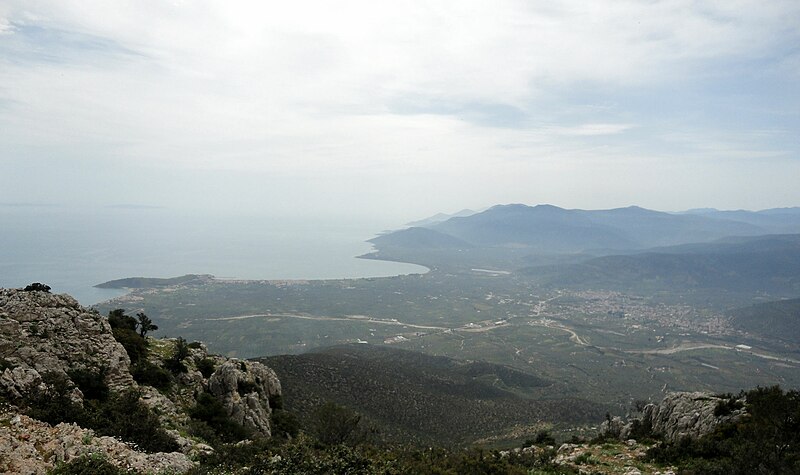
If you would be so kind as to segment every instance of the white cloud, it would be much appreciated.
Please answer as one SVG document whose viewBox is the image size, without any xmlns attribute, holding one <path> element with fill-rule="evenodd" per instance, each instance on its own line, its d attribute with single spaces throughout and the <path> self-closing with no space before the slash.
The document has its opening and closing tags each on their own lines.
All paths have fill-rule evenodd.
<svg viewBox="0 0 800 475">
<path fill-rule="evenodd" d="M 22 149 L 33 146 L 80 150 L 88 160 L 139 164 L 164 170 L 209 169 L 290 175 L 430 175 L 442 182 L 456 171 L 468 183 L 495 173 L 519 179 L 520 163 L 532 175 L 531 163 L 547 169 L 550 179 L 618 154 L 642 153 L 642 137 L 627 145 L 619 142 L 629 135 L 646 133 L 635 111 L 623 105 L 561 100 L 589 89 L 615 95 L 681 88 L 704 76 L 718 77 L 720 64 L 765 59 L 799 40 L 800 6 L 797 2 L 711 1 L 668 0 L 659 2 L 619 1 L 600 2 L 460 1 L 319 1 L 273 2 L 220 1 L 166 2 L 154 0 L 133 2 L 28 0 L 7 2 L 0 12 L 0 32 L 28 42 L 43 41 L 25 27 L 66 33 L 85 42 L 60 42 L 61 61 L 38 61 L 23 50 L 0 49 L 0 54 L 24 57 L 0 57 L 0 97 L 13 102 L 5 110 L 0 102 L 0 141 Z M 434 103 L 508 107 L 528 118 L 510 127 L 476 121 L 458 109 L 438 113 L 433 109 L 400 116 L 391 106 L 410 97 Z M 776 58 L 775 75 L 797 70 L 797 60 Z"/>
</svg>

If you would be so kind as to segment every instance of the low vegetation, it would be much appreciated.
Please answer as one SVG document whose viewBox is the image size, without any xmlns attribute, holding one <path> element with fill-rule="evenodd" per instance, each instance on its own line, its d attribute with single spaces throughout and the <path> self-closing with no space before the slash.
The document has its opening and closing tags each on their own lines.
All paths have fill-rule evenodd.
<svg viewBox="0 0 800 475">
<path fill-rule="evenodd" d="M 82 406 L 73 400 L 72 393 L 75 387 L 67 378 L 56 373 L 46 373 L 43 377 L 44 387 L 36 392 L 28 402 L 26 411 L 29 416 L 54 425 L 62 422 L 76 423 L 82 427 L 92 429 L 98 434 L 118 437 L 123 440 L 134 444 L 146 452 L 168 452 L 177 450 L 178 446 L 162 427 L 157 416 L 139 400 L 139 394 L 135 389 L 119 393 L 110 392 L 103 382 L 102 376 L 98 373 L 81 372 L 72 374 L 81 375 L 77 382 L 82 391 L 86 389 Z"/>
</svg>

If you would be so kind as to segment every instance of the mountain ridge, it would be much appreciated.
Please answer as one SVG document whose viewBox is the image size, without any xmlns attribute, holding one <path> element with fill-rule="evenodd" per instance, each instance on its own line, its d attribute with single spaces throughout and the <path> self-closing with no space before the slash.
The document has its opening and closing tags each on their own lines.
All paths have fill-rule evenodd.
<svg viewBox="0 0 800 475">
<path fill-rule="evenodd" d="M 800 213 L 795 213 L 794 208 L 783 211 L 777 209 L 755 212 L 724 212 L 704 210 L 699 212 L 670 213 L 648 209 L 633 205 L 628 207 L 596 210 L 568 209 L 549 204 L 529 205 L 514 203 L 493 206 L 484 211 L 461 217 L 457 216 L 444 220 L 384 234 L 369 241 L 379 248 L 397 246 L 409 249 L 434 249 L 449 237 L 478 248 L 525 248 L 532 252 L 573 253 L 601 250 L 606 254 L 616 251 L 637 250 L 695 242 L 708 242 L 728 236 L 751 236 L 775 233 L 800 232 Z M 436 232 L 437 239 L 419 240 L 420 230 L 409 233 L 408 229 L 428 229 Z M 797 215 L 797 219 L 787 221 L 783 218 L 787 213 L 792 216 Z M 744 213 L 747 219 L 739 216 Z"/>
</svg>

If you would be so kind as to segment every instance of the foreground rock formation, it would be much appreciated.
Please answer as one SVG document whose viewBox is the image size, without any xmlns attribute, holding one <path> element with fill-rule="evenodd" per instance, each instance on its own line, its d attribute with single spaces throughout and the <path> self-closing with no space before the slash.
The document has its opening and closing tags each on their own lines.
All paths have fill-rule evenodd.
<svg viewBox="0 0 800 475">
<path fill-rule="evenodd" d="M 186 357 L 179 362 L 185 370 L 174 375 L 174 384 L 167 390 L 137 384 L 131 373 L 131 361 L 124 347 L 116 341 L 107 318 L 82 306 L 68 295 L 55 295 L 39 290 L 0 289 L 0 407 L 4 407 L 0 413 L 0 473 L 44 473 L 58 464 L 88 454 L 100 454 L 115 466 L 147 473 L 184 473 L 196 464 L 190 459 L 213 449 L 202 441 L 181 436 L 190 420 L 189 413 L 202 394 L 211 395 L 221 403 L 230 418 L 256 434 L 270 437 L 271 403 L 281 397 L 280 383 L 274 371 L 260 363 L 226 358 L 209 354 L 202 344 L 193 344 Z M 52 426 L 21 414 L 31 398 L 47 389 L 47 382 L 55 375 L 73 386 L 68 398 L 78 405 L 84 405 L 84 395 L 71 378 L 77 371 L 100 375 L 112 394 L 136 389 L 141 402 L 153 409 L 167 433 L 176 441 L 181 452 L 146 454 L 112 437 L 99 437 L 91 430 L 64 423 Z M 177 339 L 148 339 L 147 364 L 164 371 L 166 361 L 176 353 Z"/>
<path fill-rule="evenodd" d="M 668 441 L 675 442 L 685 437 L 698 438 L 710 433 L 719 425 L 736 421 L 744 415 L 744 408 L 734 408 L 727 411 L 718 411 L 718 406 L 729 404 L 731 399 L 703 392 L 674 392 L 666 395 L 660 403 L 645 405 L 640 416 L 625 422 L 618 416 L 601 424 L 601 432 L 611 436 L 626 440 L 633 437 L 637 429 L 647 431 L 650 435 L 663 438 Z"/>
<path fill-rule="evenodd" d="M 109 436 L 97 437 L 92 430 L 83 429 L 75 424 L 62 423 L 54 426 L 12 412 L 0 413 L 0 473 L 25 475 L 44 474 L 60 462 L 67 462 L 78 457 L 100 454 L 113 465 L 121 469 L 147 473 L 183 473 L 191 469 L 195 464 L 182 453 L 160 453 L 146 454 L 133 449 L 127 444 Z"/>
<path fill-rule="evenodd" d="M 4 371 L 0 380 L 0 390 L 21 397 L 41 382 L 41 374 L 56 373 L 66 377 L 69 371 L 105 367 L 105 380 L 110 389 L 120 391 L 135 385 L 129 369 L 130 361 L 124 348 L 114 340 L 111 329 L 106 318 L 82 306 L 69 295 L 54 295 L 41 291 L 24 291 L 9 289 L 0 289 L 0 357 L 4 359 L 4 366 L 13 369 Z"/>
</svg>

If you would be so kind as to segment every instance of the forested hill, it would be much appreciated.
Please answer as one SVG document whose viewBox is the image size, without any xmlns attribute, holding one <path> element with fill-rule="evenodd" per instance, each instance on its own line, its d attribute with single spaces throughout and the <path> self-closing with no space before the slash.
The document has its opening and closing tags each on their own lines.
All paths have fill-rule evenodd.
<svg viewBox="0 0 800 475">
<path fill-rule="evenodd" d="M 282 382 L 286 407 L 300 414 L 310 414 L 313 407 L 326 400 L 348 407 L 364 415 L 378 427 L 382 437 L 397 441 L 415 440 L 423 443 L 456 444 L 471 443 L 481 438 L 501 434 L 511 438 L 515 429 L 520 437 L 531 437 L 548 422 L 589 422 L 602 419 L 605 410 L 601 405 L 574 398 L 550 399 L 543 397 L 551 383 L 536 376 L 506 366 L 482 362 L 470 362 L 392 348 L 360 344 L 333 347 L 300 355 L 283 355 L 256 359 L 274 368 Z"/>
</svg>

